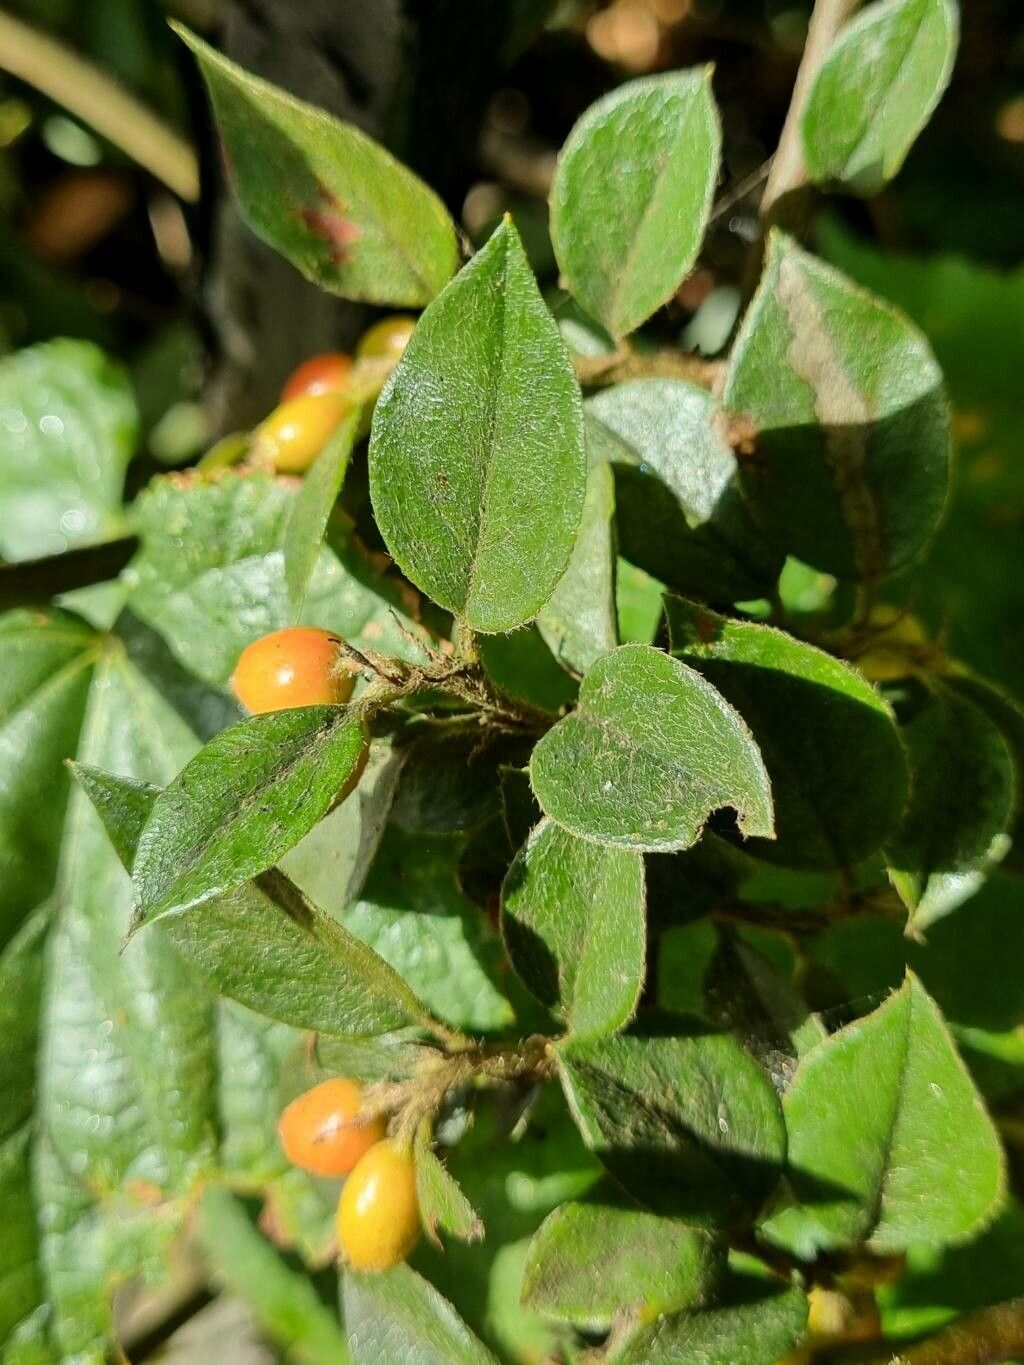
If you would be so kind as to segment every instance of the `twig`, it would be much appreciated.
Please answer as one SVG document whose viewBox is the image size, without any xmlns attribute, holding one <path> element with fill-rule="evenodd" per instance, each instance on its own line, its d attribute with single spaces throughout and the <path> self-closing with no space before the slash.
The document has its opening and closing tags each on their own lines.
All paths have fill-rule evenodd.
<svg viewBox="0 0 1024 1365">
<path fill-rule="evenodd" d="M 896 1353 L 872 1357 L 869 1365 L 882 1365 L 885 1361 L 895 1365 L 999 1365 L 1024 1353 L 1024 1298 L 1018 1298 L 972 1313 L 926 1340 Z"/>
<path fill-rule="evenodd" d="M 669 348 L 651 352 L 637 352 L 624 347 L 607 355 L 574 357 L 574 366 L 577 378 L 582 386 L 591 388 L 604 387 L 639 378 L 679 378 L 712 390 L 724 374 L 725 367 L 720 361 L 708 360 Z"/>
<path fill-rule="evenodd" d="M 812 85 L 819 69 L 832 47 L 838 33 L 857 8 L 861 0 L 816 0 L 810 21 L 805 47 L 795 82 L 790 104 L 765 188 L 760 210 L 763 223 L 773 221 L 774 211 L 782 198 L 806 183 L 806 171 L 802 150 L 801 125 Z"/>
<path fill-rule="evenodd" d="M 196 154 L 183 138 L 101 70 L 77 55 L 60 43 L 7 14 L 0 11 L 0 68 L 23 80 L 57 102 L 139 163 L 185 200 L 194 201 L 199 198 L 199 175 Z"/>
</svg>

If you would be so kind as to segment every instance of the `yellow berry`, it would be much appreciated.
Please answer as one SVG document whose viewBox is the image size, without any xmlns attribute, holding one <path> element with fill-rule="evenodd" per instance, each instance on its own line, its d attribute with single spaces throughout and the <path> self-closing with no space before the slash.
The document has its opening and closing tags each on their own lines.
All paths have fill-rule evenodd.
<svg viewBox="0 0 1024 1365">
<path fill-rule="evenodd" d="M 406 315 L 393 315 L 382 319 L 370 327 L 361 337 L 356 349 L 356 357 L 361 358 L 379 358 L 397 361 L 403 353 L 416 325 L 416 318 Z"/>
<path fill-rule="evenodd" d="M 254 435 L 251 453 L 255 460 L 271 464 L 280 473 L 302 473 L 309 467 L 350 410 L 350 401 L 336 392 L 305 393 L 280 404 L 264 421 Z"/>
<path fill-rule="evenodd" d="M 337 1214 L 337 1234 L 342 1257 L 347 1266 L 355 1271 L 376 1272 L 387 1270 L 405 1259 L 415 1246 L 420 1230 L 420 1222 L 413 1155 L 409 1148 L 384 1140 L 371 1147 L 352 1170 L 343 1188 Z"/>
</svg>

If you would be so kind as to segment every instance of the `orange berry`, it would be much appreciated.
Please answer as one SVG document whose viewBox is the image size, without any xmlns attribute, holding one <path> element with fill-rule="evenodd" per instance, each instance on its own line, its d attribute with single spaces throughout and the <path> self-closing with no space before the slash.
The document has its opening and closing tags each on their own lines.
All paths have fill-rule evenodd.
<svg viewBox="0 0 1024 1365">
<path fill-rule="evenodd" d="M 343 704 L 350 698 L 357 678 L 340 663 L 338 637 L 326 631 L 310 627 L 291 627 L 271 633 L 251 643 L 243 650 L 230 681 L 234 693 L 245 708 L 253 714 L 318 704 Z"/>
<path fill-rule="evenodd" d="M 361 337 L 356 348 L 356 355 L 360 358 L 376 358 L 397 361 L 403 353 L 416 325 L 416 318 L 406 315 L 394 315 L 384 318 L 371 326 Z"/>
<path fill-rule="evenodd" d="M 384 1140 L 371 1147 L 353 1169 L 343 1188 L 337 1214 L 337 1230 L 340 1249 L 345 1263 L 353 1270 L 375 1272 L 387 1270 L 405 1259 L 418 1241 L 420 1222 L 413 1155 L 408 1147 L 400 1148 L 390 1141 Z"/>
<path fill-rule="evenodd" d="M 255 460 L 272 464 L 277 471 L 283 473 L 300 473 L 309 468 L 328 440 L 350 410 L 350 401 L 336 392 L 304 394 L 284 402 L 268 416 L 254 434 L 251 453 Z"/>
<path fill-rule="evenodd" d="M 316 1175 L 331 1177 L 346 1175 L 374 1145 L 380 1142 L 386 1131 L 385 1120 L 380 1117 L 359 1121 L 357 1117 L 362 1101 L 362 1090 L 354 1080 L 335 1078 L 320 1083 L 290 1103 L 281 1114 L 278 1124 L 278 1133 L 284 1153 L 293 1164 Z"/>
<path fill-rule="evenodd" d="M 345 388 L 352 362 L 351 356 L 342 352 L 330 352 L 312 356 L 297 366 L 290 375 L 281 391 L 281 401 L 286 402 L 299 396 L 342 392 Z"/>
</svg>

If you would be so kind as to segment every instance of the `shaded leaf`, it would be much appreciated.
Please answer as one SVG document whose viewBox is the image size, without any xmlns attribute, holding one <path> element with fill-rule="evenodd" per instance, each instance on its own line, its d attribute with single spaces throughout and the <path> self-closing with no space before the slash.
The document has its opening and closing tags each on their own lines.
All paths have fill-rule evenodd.
<svg viewBox="0 0 1024 1365">
<path fill-rule="evenodd" d="M 618 644 L 615 596 L 616 551 L 614 522 L 615 510 L 615 491 L 612 473 L 606 462 L 591 460 L 581 523 L 569 565 L 537 620 L 537 628 L 558 661 L 577 675 L 584 674 L 593 662 Z"/>
<path fill-rule="evenodd" d="M 783 1100 L 789 1139 L 790 1180 L 799 1203 L 776 1214 L 765 1227 L 769 1238 L 811 1259 L 821 1249 L 866 1245 L 879 1254 L 895 1253 L 916 1242 L 940 1243 L 962 1241 L 991 1219 L 1004 1195 L 1005 1171 L 999 1140 L 937 1007 L 916 978 L 908 974 L 905 984 L 878 1009 L 828 1038 L 804 1057 Z"/>
<path fill-rule="evenodd" d="M 198 58 L 223 141 L 228 173 L 249 227 L 314 283 L 344 297 L 388 305 L 422 306 L 437 294 L 457 268 L 457 246 L 454 225 L 439 199 L 422 181 L 364 133 L 241 69 L 180 25 L 174 28 Z"/>
<path fill-rule="evenodd" d="M 577 693 L 577 683 L 557 661 L 537 626 L 535 622 L 505 635 L 488 635 L 480 637 L 478 642 L 481 661 L 489 677 L 504 691 L 515 699 L 555 714 L 574 701 Z"/>
<path fill-rule="evenodd" d="M 226 893 L 211 898 L 193 913 L 163 919 L 163 933 L 219 992 L 282 1022 L 328 1034 L 371 1035 L 425 1021 L 426 1011 L 402 980 L 379 957 L 311 903 L 280 872 L 273 870 Z M 139 839 L 161 791 L 157 787 L 113 775 L 83 764 L 74 764 L 74 774 L 95 807 L 123 864 L 130 868 Z"/>
<path fill-rule="evenodd" d="M 269 868 L 326 814 L 358 764 L 367 741 L 362 716 L 356 708 L 314 706 L 257 715 L 221 733 L 205 747 L 158 797 L 139 841 L 132 873 L 136 896 L 135 927 L 229 891 Z"/>
<path fill-rule="evenodd" d="M 615 385 L 586 400 L 585 407 L 588 441 L 593 454 L 611 463 L 615 469 L 617 526 L 623 555 L 667 584 L 717 602 L 754 598 L 771 588 L 782 566 L 782 556 L 768 545 L 750 517 L 739 490 L 736 458 L 727 440 L 725 416 L 710 394 L 694 385 L 674 379 L 646 379 Z"/>
<path fill-rule="evenodd" d="M 495 1365 L 495 1358 L 473 1334 L 448 1301 L 411 1268 L 402 1264 L 382 1273 L 370 1275 L 345 1274 L 343 1285 L 343 1313 L 353 1365 L 393 1365 L 399 1359 L 407 1365 Z"/>
<path fill-rule="evenodd" d="M 891 710 L 861 674 L 822 651 L 772 627 L 726 618 L 681 598 L 667 597 L 666 609 L 672 652 L 700 671 L 744 717 L 760 750 L 771 781 L 777 836 L 776 841 L 752 841 L 745 851 L 768 861 L 801 868 L 853 867 L 890 837 L 902 815 L 908 788 L 906 760 Z"/>
<path fill-rule="evenodd" d="M 659 651 L 640 645 L 626 645 L 601 658 L 590 670 L 581 686 L 578 709 L 555 725 L 535 747 L 531 760 L 531 779 L 542 808 L 559 824 L 580 837 L 607 844 L 653 851 L 685 848 L 696 841 L 710 812 L 726 805 L 736 809 L 743 834 L 770 837 L 773 832 L 772 804 L 768 778 L 755 742 L 740 717 L 700 674 Z"/>
<path fill-rule="evenodd" d="M 133 394 L 124 370 L 90 342 L 62 338 L 24 349 L 0 361 L 0 556 L 13 561 L 60 553 L 74 545 L 116 535 L 124 528 L 121 501 L 125 471 L 136 445 L 139 421 Z"/>
<path fill-rule="evenodd" d="M 699 253 L 718 173 L 721 133 L 710 85 L 710 67 L 653 76 L 621 85 L 591 106 L 577 123 L 562 149 L 551 194 L 551 229 L 556 258 L 571 291 L 585 309 L 618 337 L 633 331 L 673 295 Z"/>
<path fill-rule="evenodd" d="M 617 1365 L 674 1365 L 681 1360 L 693 1365 L 776 1365 L 803 1337 L 807 1319 L 807 1300 L 801 1290 L 749 1277 L 736 1277 L 729 1298 L 719 1306 L 697 1313 L 682 1313 L 661 1319 L 628 1337 L 622 1350 L 614 1350 L 608 1359 Z"/>
<path fill-rule="evenodd" d="M 700 1022 L 666 1014 L 645 1019 L 628 1033 L 598 1041 L 572 1042 L 558 1047 L 561 1075 L 569 1104 L 584 1139 L 619 1184 L 644 1205 L 701 1226 L 731 1225 L 748 1219 L 776 1185 L 785 1152 L 785 1132 L 779 1100 L 761 1069 L 728 1034 L 715 1032 Z"/>
<path fill-rule="evenodd" d="M 922 707 L 902 729 L 911 760 L 912 782 L 910 802 L 903 821 L 886 851 L 890 878 L 917 928 L 924 928 L 952 910 L 973 894 L 1010 845 L 1007 835 L 1014 809 L 1014 775 L 1012 759 L 1000 730 L 976 704 L 944 687 L 936 687 Z"/>
<path fill-rule="evenodd" d="M 586 843 L 545 819 L 533 831 L 508 872 L 502 891 L 502 929 L 509 954 L 518 975 L 538 1000 L 561 1017 L 575 1036 L 613 1033 L 626 1024 L 635 1011 L 644 977 L 646 937 L 643 860 L 638 852 Z"/>
<path fill-rule="evenodd" d="M 910 563 L 934 532 L 945 502 L 949 459 L 949 420 L 940 371 L 923 336 L 896 309 L 868 294 L 776 232 L 770 238 L 764 272 L 732 352 L 724 395 L 726 408 L 754 424 L 756 448 L 741 464 L 742 487 L 757 521 L 778 548 L 838 577 L 874 581 Z"/>
<path fill-rule="evenodd" d="M 392 823 L 409 832 L 431 834 L 460 832 L 478 827 L 497 814 L 500 808 L 500 770 L 502 766 L 524 761 L 528 753 L 517 739 L 482 732 L 477 724 L 462 730 L 425 727 L 422 733 L 399 751 L 404 763 L 390 818 Z"/>
<path fill-rule="evenodd" d="M 598 1190 L 587 1203 L 566 1203 L 549 1215 L 532 1240 L 524 1278 L 523 1301 L 535 1309 L 591 1329 L 608 1329 L 619 1313 L 632 1312 L 645 1318 L 702 1303 L 714 1286 L 725 1263 L 724 1251 L 711 1235 L 680 1220 L 642 1211 L 609 1199 L 603 1202 Z"/>
<path fill-rule="evenodd" d="M 1014 779 L 1014 812 L 1009 831 L 1011 846 L 1004 860 L 1006 867 L 1018 872 L 1024 871 L 1024 711 L 1011 696 L 991 683 L 975 677 L 951 675 L 943 680 L 949 689 L 968 698 L 994 723 L 1002 736 L 1012 760 Z"/>
<path fill-rule="evenodd" d="M 505 221 L 423 317 L 376 405 L 370 449 L 370 482 L 375 516 L 389 550 L 405 574 L 436 601 L 481 632 L 506 632 L 532 619 L 549 598 L 568 563 L 583 509 L 586 475 L 580 395 L 565 346 L 539 293 L 511 219 Z"/>
<path fill-rule="evenodd" d="M 296 615 L 287 591 L 283 547 L 298 492 L 295 487 L 261 472 L 225 471 L 214 477 L 195 472 L 154 480 L 132 510 L 143 548 L 126 572 L 132 610 L 158 632 L 189 671 L 208 682 L 222 685 L 228 680 L 243 649 L 256 638 L 295 623 Z M 409 627 L 410 604 L 350 536 L 330 525 L 330 545 L 322 548 L 311 578 L 299 621 L 332 631 L 358 647 L 422 661 L 423 656 L 402 633 L 394 613 Z"/>
<path fill-rule="evenodd" d="M 291 509 L 285 533 L 283 547 L 285 580 L 288 593 L 296 612 L 301 612 L 318 558 L 328 521 L 342 485 L 359 427 L 362 410 L 354 408 L 331 436 L 306 474 Z"/>
<path fill-rule="evenodd" d="M 501 988 L 500 975 L 504 965 L 500 942 L 484 912 L 466 898 L 457 882 L 457 864 L 466 843 L 460 838 L 424 837 L 388 827 L 360 897 L 342 912 L 345 927 L 379 953 L 437 1016 L 457 1027 L 485 1031 L 504 1027 L 512 1021 L 512 1009 Z"/>
<path fill-rule="evenodd" d="M 912 144 L 930 118 L 950 78 L 956 52 L 959 22 L 954 0 L 887 0 L 870 5 L 843 29 L 815 75 L 801 123 L 804 158 L 810 179 L 818 183 L 838 182 L 861 196 L 873 196 L 899 171 Z"/>
</svg>

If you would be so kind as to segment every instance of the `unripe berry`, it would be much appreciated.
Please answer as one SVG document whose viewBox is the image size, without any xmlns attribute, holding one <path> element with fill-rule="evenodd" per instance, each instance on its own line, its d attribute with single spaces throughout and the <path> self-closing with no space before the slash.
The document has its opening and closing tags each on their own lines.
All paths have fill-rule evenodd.
<svg viewBox="0 0 1024 1365">
<path fill-rule="evenodd" d="M 393 315 L 382 319 L 370 327 L 363 335 L 357 345 L 356 352 L 357 357 L 383 359 L 397 361 L 403 353 L 416 325 L 416 318 L 406 315 Z"/>
<path fill-rule="evenodd" d="M 339 652 L 339 638 L 326 631 L 310 627 L 291 627 L 271 633 L 253 642 L 243 650 L 231 679 L 231 686 L 241 704 L 253 714 L 318 704 L 343 704 L 349 700 L 355 685 L 355 674 L 343 665 Z"/>
<path fill-rule="evenodd" d="M 312 356 L 296 367 L 287 380 L 281 392 L 281 401 L 285 402 L 303 395 L 316 395 L 326 393 L 339 393 L 344 391 L 352 364 L 352 356 L 342 352 L 330 352 Z"/>
<path fill-rule="evenodd" d="M 912 672 L 913 659 L 928 642 L 924 628 L 918 619 L 887 603 L 876 605 L 869 620 L 872 637 L 869 647 L 852 661 L 869 681 L 879 683 L 899 680 Z"/>
<path fill-rule="evenodd" d="M 357 1118 L 363 1097 L 361 1087 L 350 1079 L 336 1078 L 324 1081 L 291 1102 L 280 1115 L 278 1132 L 284 1153 L 293 1164 L 316 1175 L 334 1177 L 348 1174 L 368 1150 L 384 1137 L 387 1128 L 382 1117 L 363 1120 Z"/>
<path fill-rule="evenodd" d="M 283 403 L 268 416 L 254 434 L 251 453 L 254 460 L 271 464 L 280 473 L 300 473 L 308 469 L 351 408 L 350 402 L 337 392 L 306 393 Z"/>
<path fill-rule="evenodd" d="M 363 1156 L 349 1176 L 343 1188 L 337 1214 L 337 1231 L 340 1250 L 345 1263 L 354 1271 L 383 1272 L 404 1260 L 412 1250 L 419 1236 L 420 1224 L 413 1155 L 410 1149 L 386 1140 L 378 1143 Z"/>
</svg>

